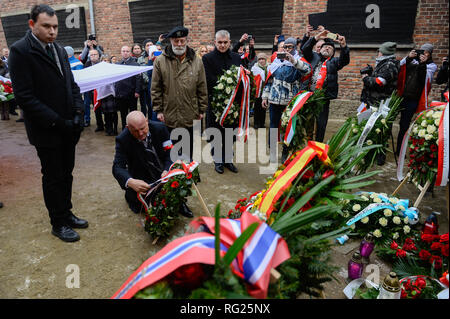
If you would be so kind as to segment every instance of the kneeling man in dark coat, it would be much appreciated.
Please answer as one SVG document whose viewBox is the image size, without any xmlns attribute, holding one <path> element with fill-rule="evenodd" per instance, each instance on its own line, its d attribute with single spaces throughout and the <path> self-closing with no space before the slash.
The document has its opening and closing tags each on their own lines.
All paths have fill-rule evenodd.
<svg viewBox="0 0 450 319">
<path fill-rule="evenodd" d="M 172 144 L 168 130 L 164 124 L 146 119 L 145 115 L 139 111 L 131 111 L 126 118 L 126 127 L 116 138 L 116 146 L 112 172 L 122 189 L 125 189 L 125 198 L 130 208 L 133 212 L 138 213 L 142 210 L 142 204 L 138 199 L 137 193 L 146 194 L 150 188 L 150 184 L 156 181 L 166 174 L 172 163 L 170 156 L 170 151 Z M 187 217 L 193 217 L 192 213 L 186 205 L 182 205 L 180 213 Z"/>
</svg>

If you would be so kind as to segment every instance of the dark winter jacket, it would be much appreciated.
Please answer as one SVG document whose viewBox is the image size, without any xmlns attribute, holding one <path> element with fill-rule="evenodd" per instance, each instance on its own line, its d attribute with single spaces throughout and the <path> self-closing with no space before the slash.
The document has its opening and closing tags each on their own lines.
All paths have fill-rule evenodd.
<svg viewBox="0 0 450 319">
<path fill-rule="evenodd" d="M 361 95 L 361 100 L 369 105 L 374 105 L 381 101 L 386 99 L 391 96 L 392 92 L 396 89 L 399 69 L 399 61 L 393 56 L 389 56 L 379 62 L 376 66 L 372 74 L 365 77 L 363 81 L 364 86 Z"/>
<path fill-rule="evenodd" d="M 134 93 L 138 93 L 138 95 L 141 91 L 141 84 L 142 78 L 140 74 L 130 77 L 115 83 L 116 98 L 127 98 L 134 97 Z M 134 57 L 130 57 L 127 61 L 122 60 L 116 64 L 139 66 Z"/>
<path fill-rule="evenodd" d="M 350 63 L 350 52 L 348 46 L 341 48 L 340 57 L 333 57 L 327 61 L 326 65 L 327 69 L 327 76 L 323 88 L 328 99 L 336 99 L 338 95 L 338 71 Z M 310 37 L 308 41 L 304 44 L 302 48 L 304 57 L 311 65 L 314 74 L 315 67 L 320 67 L 326 59 L 319 54 L 313 51 L 314 46 L 317 42 L 315 37 Z"/>
</svg>

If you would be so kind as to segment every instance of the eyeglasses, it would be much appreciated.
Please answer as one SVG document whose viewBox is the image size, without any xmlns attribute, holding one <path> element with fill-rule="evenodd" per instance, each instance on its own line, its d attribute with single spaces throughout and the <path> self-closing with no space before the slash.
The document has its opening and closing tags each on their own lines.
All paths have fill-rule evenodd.
<svg viewBox="0 0 450 319">
<path fill-rule="evenodd" d="M 284 45 L 283 48 L 287 49 L 291 49 L 295 47 L 292 45 Z"/>
</svg>

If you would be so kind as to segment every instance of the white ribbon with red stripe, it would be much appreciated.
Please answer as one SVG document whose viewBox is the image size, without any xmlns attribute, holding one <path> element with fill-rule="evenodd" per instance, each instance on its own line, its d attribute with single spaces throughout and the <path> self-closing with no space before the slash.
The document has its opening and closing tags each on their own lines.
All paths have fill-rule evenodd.
<svg viewBox="0 0 450 319">
<path fill-rule="evenodd" d="M 449 173 L 449 102 L 445 107 L 442 115 L 440 121 L 439 127 L 438 142 L 439 140 L 438 149 L 438 168 L 435 185 L 438 186 L 446 186 L 447 184 Z"/>
<path fill-rule="evenodd" d="M 242 66 L 240 66 L 237 76 L 238 81 L 236 86 L 232 93 L 228 103 L 223 112 L 220 119 L 220 125 L 223 126 L 226 118 L 228 115 L 232 107 L 237 93 L 241 82 L 242 82 L 243 88 L 242 96 L 240 106 L 239 121 L 238 134 L 238 138 L 241 138 L 245 132 L 244 141 L 247 141 L 248 132 L 249 128 L 249 119 L 250 97 L 250 79 L 246 72 L 245 68 Z"/>
</svg>

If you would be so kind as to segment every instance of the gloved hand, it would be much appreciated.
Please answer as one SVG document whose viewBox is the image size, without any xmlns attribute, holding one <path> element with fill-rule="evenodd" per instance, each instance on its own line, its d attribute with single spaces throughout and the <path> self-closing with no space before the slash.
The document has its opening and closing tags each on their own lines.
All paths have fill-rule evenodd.
<svg viewBox="0 0 450 319">
<path fill-rule="evenodd" d="M 84 128 L 83 124 L 82 117 L 80 114 L 76 114 L 74 117 L 73 122 L 73 127 L 74 131 L 78 132 L 82 132 Z"/>
</svg>

